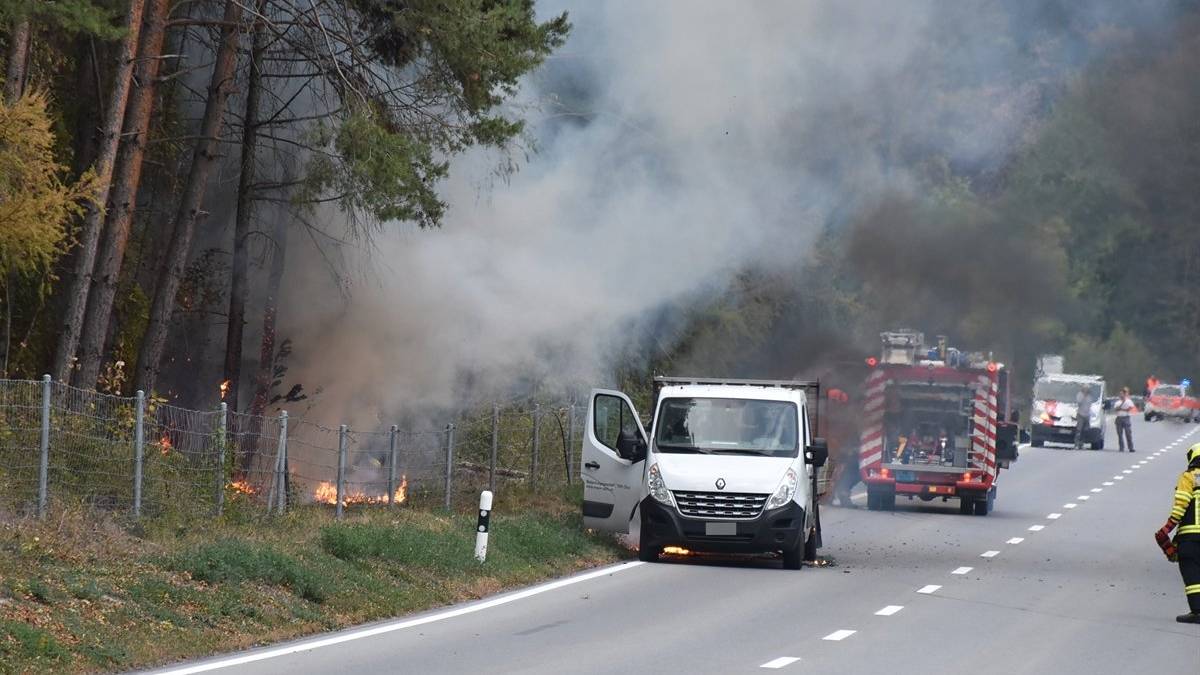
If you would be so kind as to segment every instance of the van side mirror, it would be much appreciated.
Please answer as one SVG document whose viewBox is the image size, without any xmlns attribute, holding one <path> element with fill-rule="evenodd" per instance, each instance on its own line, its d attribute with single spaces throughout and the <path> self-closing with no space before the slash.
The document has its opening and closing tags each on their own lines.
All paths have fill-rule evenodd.
<svg viewBox="0 0 1200 675">
<path fill-rule="evenodd" d="M 647 448 L 647 444 L 638 434 L 622 430 L 619 434 L 616 443 L 616 450 L 618 455 L 623 459 L 636 462 L 645 457 Z"/>
<path fill-rule="evenodd" d="M 822 467 L 826 462 L 828 458 L 828 448 L 826 439 L 819 437 L 813 439 L 812 443 L 805 448 L 805 461 L 817 468 Z"/>
</svg>

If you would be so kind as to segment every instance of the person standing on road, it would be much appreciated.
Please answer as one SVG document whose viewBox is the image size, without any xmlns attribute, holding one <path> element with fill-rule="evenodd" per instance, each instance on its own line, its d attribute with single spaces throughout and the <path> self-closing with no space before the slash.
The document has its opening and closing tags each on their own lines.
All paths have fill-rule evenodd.
<svg viewBox="0 0 1200 675">
<path fill-rule="evenodd" d="M 1118 400 L 1115 405 L 1116 415 L 1115 424 L 1119 445 L 1119 451 L 1124 452 L 1127 445 L 1130 453 L 1135 452 L 1132 436 L 1131 412 L 1136 412 L 1136 408 L 1130 396 L 1130 391 L 1128 387 L 1123 387 L 1120 392 Z"/>
<path fill-rule="evenodd" d="M 1076 397 L 1076 425 L 1074 441 L 1074 448 L 1078 450 L 1081 449 L 1090 424 L 1091 407 L 1093 400 L 1089 385 L 1082 385 Z"/>
<path fill-rule="evenodd" d="M 1170 560 L 1178 562 L 1185 587 L 1185 593 L 1190 609 L 1189 613 L 1177 616 L 1176 622 L 1200 624 L 1200 442 L 1190 447 L 1188 451 L 1188 467 L 1178 478 L 1171 513 L 1166 523 L 1156 534 L 1156 539 Z M 1169 534 L 1177 528 L 1177 532 L 1172 546 Z"/>
</svg>

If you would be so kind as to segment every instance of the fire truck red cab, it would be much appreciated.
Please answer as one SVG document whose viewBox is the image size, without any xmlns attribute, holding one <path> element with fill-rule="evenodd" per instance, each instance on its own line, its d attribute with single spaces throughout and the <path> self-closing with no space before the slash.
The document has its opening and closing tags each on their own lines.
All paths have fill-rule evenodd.
<svg viewBox="0 0 1200 675">
<path fill-rule="evenodd" d="M 943 336 L 932 349 L 925 346 L 923 333 L 907 330 L 881 333 L 883 347 L 880 359 L 867 359 L 872 369 L 866 381 L 860 447 L 860 471 L 868 492 L 868 506 L 873 510 L 894 510 L 897 495 L 925 501 L 958 499 L 962 514 L 987 515 L 993 508 L 999 471 L 1017 459 L 1018 420 L 1010 419 L 1007 369 L 988 355 L 962 352 L 948 346 Z"/>
</svg>

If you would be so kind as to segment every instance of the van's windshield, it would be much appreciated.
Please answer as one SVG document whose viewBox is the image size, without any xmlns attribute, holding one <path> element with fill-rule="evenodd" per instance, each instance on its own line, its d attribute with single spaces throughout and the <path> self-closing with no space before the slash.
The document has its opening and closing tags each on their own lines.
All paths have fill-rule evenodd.
<svg viewBox="0 0 1200 675">
<path fill-rule="evenodd" d="M 1183 395 L 1181 387 L 1172 385 L 1161 386 L 1154 389 L 1151 395 L 1158 396 L 1179 397 Z"/>
<path fill-rule="evenodd" d="M 706 398 L 667 398 L 662 401 L 657 422 L 656 446 L 659 451 L 670 453 L 739 454 L 785 457 L 795 457 L 798 453 L 798 412 L 795 403 L 782 401 Z"/>
<path fill-rule="evenodd" d="M 1054 380 L 1041 380 L 1036 383 L 1034 393 L 1036 400 L 1052 400 L 1072 403 L 1077 400 L 1077 396 L 1081 390 L 1086 389 L 1089 397 L 1093 403 L 1098 399 L 1099 389 L 1098 385 L 1074 381 Z"/>
</svg>

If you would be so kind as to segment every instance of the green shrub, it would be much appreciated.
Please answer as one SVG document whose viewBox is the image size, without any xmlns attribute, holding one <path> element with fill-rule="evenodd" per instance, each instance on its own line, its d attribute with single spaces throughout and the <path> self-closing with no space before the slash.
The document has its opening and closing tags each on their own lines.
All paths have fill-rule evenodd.
<svg viewBox="0 0 1200 675">
<path fill-rule="evenodd" d="M 321 548 L 333 556 L 347 561 L 371 558 L 385 559 L 402 565 L 434 568 L 461 569 L 471 564 L 473 548 L 466 532 L 454 531 L 435 531 L 412 526 L 394 526 L 362 523 L 364 524 L 335 524 L 322 527 L 320 531 Z"/>
<path fill-rule="evenodd" d="M 22 622 L 0 620 L 0 657 L 59 663 L 71 660 L 70 652 L 48 632 Z M 6 659 L 0 658 L 0 665 Z"/>
<path fill-rule="evenodd" d="M 172 569 L 188 572 L 194 579 L 211 583 L 257 581 L 288 588 L 302 597 L 313 602 L 323 602 L 332 591 L 330 579 L 306 566 L 295 558 L 279 551 L 268 545 L 235 540 L 227 540 L 192 549 L 172 558 L 168 563 Z"/>
</svg>

